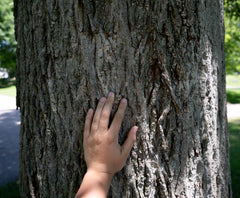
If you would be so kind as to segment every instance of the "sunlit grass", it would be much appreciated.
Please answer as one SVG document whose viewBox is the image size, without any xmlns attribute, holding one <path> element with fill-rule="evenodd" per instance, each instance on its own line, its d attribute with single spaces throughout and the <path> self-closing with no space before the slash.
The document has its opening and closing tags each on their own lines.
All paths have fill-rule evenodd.
<svg viewBox="0 0 240 198">
<path fill-rule="evenodd" d="M 16 97 L 16 87 L 17 86 L 13 85 L 12 86 L 4 88 L 0 88 L 0 95 L 5 95 L 9 96 Z"/>
<path fill-rule="evenodd" d="M 233 194 L 233 198 L 237 198 L 240 194 L 240 190 L 239 186 L 240 180 L 240 118 L 233 120 L 229 120 L 229 132 L 230 150 L 230 160 L 231 172 L 232 186 Z"/>
<path fill-rule="evenodd" d="M 9 96 L 16 97 L 16 93 L 15 78 L 13 78 L 8 80 L 4 79 L 0 79 L 0 95 L 5 95 Z"/>
<path fill-rule="evenodd" d="M 240 79 L 240 75 L 228 75 L 226 76 L 227 96 L 227 100 L 228 102 L 233 104 L 238 103 L 240 103 Z M 239 88 L 239 89 L 235 89 L 238 88 Z"/>
<path fill-rule="evenodd" d="M 226 77 L 226 81 L 227 87 L 239 87 L 240 89 L 240 75 L 227 75 Z"/>
</svg>

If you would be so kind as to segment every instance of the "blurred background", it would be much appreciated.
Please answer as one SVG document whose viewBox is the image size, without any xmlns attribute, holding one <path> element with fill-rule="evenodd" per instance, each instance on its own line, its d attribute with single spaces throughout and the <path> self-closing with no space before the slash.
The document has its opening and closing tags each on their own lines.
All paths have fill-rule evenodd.
<svg viewBox="0 0 240 198">
<path fill-rule="evenodd" d="M 20 114 L 18 110 L 16 110 L 16 89 L 15 85 L 16 59 L 16 43 L 14 33 L 13 0 L 0 0 L 0 197 L 8 198 L 9 197 L 20 197 L 18 187 L 19 183 L 18 179 L 19 165 L 19 141 L 20 119 Z M 240 0 L 225 0 L 224 9 L 225 7 L 225 48 L 226 72 L 228 112 L 228 116 L 230 139 L 230 159 L 233 193 L 233 197 L 240 197 L 240 191 L 239 185 L 240 181 Z"/>
</svg>

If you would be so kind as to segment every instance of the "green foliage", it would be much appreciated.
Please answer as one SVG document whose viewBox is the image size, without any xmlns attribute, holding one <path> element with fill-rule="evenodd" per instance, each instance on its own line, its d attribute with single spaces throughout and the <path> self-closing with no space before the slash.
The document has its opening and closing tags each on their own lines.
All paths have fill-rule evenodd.
<svg viewBox="0 0 240 198">
<path fill-rule="evenodd" d="M 240 22 L 240 0 L 225 0 L 224 2 L 225 16 L 225 53 L 226 67 L 227 74 L 240 73 Z"/>
<path fill-rule="evenodd" d="M 15 181 L 17 182 L 13 182 L 1 187 L 0 190 L 0 197 L 3 198 L 20 198 L 19 185 L 19 181 Z"/>
<path fill-rule="evenodd" d="M 230 19 L 229 17 L 225 16 L 225 52 L 226 70 L 228 74 L 236 73 L 234 72 L 240 73 L 240 30 L 239 32 L 240 26 L 240 19 L 232 18 Z"/>
<path fill-rule="evenodd" d="M 0 48 L 0 67 L 7 68 L 9 73 L 10 77 L 14 77 L 15 76 L 16 66 L 16 57 L 15 46 L 11 47 L 13 46 L 5 45 L 1 45 Z"/>
<path fill-rule="evenodd" d="M 240 103 L 240 89 L 227 89 L 227 101 L 230 103 L 235 104 Z"/>
<path fill-rule="evenodd" d="M 225 4 L 224 6 L 226 15 L 230 17 L 231 18 L 233 17 L 240 18 L 240 0 L 225 0 Z"/>
<path fill-rule="evenodd" d="M 16 58 L 16 43 L 14 33 L 14 27 L 13 6 L 13 0 L 0 0 L 0 67 L 7 68 L 12 78 L 15 74 Z"/>
<path fill-rule="evenodd" d="M 16 44 L 14 36 L 14 25 L 13 8 L 13 0 L 1 0 L 0 3 L 0 40 L 1 42 L 4 41 L 10 45 L 14 45 Z"/>
<path fill-rule="evenodd" d="M 231 174 L 232 184 L 233 198 L 235 198 L 239 197 L 240 193 L 239 183 L 240 181 L 240 171 L 239 167 L 240 163 L 240 121 L 239 119 L 237 120 L 230 120 L 229 123 L 229 128 L 230 152 L 230 156 Z"/>
</svg>

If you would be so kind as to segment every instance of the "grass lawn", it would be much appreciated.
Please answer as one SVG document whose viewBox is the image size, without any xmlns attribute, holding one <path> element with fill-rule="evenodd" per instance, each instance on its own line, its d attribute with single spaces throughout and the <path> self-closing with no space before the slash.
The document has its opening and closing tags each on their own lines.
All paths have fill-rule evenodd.
<svg viewBox="0 0 240 198">
<path fill-rule="evenodd" d="M 240 193 L 239 182 L 240 184 L 240 117 L 239 119 L 233 120 L 229 120 L 229 131 L 230 149 L 230 158 L 231 172 L 232 186 L 233 194 L 233 198 L 235 198 L 239 197 Z"/>
<path fill-rule="evenodd" d="M 240 89 L 227 89 L 226 94 L 227 92 L 227 100 L 228 102 L 233 104 L 240 103 Z"/>
<path fill-rule="evenodd" d="M 227 87 L 240 87 L 240 75 L 227 75 L 226 77 L 226 81 Z"/>
<path fill-rule="evenodd" d="M 233 104 L 238 103 L 240 103 L 240 80 L 240 75 L 228 75 L 226 76 L 227 90 L 227 100 L 228 102 Z M 239 89 L 232 89 L 237 87 L 239 88 Z"/>
<path fill-rule="evenodd" d="M 12 86 L 4 88 L 1 88 L 0 91 L 0 95 L 5 95 L 9 96 L 16 97 L 16 89 L 15 85 L 12 85 Z"/>
<path fill-rule="evenodd" d="M 20 198 L 19 186 L 19 182 L 17 180 L 16 182 L 10 183 L 0 188 L 0 197 L 3 198 Z"/>
<path fill-rule="evenodd" d="M 0 95 L 5 95 L 9 96 L 16 97 L 16 90 L 15 81 L 16 80 L 12 79 L 8 81 L 1 79 L 0 80 Z"/>
</svg>

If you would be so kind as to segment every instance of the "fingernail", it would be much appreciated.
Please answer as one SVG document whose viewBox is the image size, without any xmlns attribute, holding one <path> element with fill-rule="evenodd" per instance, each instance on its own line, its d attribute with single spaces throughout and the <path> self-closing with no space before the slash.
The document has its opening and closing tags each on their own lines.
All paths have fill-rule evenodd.
<svg viewBox="0 0 240 198">
<path fill-rule="evenodd" d="M 108 97 L 111 97 L 115 94 L 113 92 L 109 92 Z"/>
<path fill-rule="evenodd" d="M 127 101 L 124 97 L 121 101 L 121 103 L 127 103 Z"/>
<path fill-rule="evenodd" d="M 91 109 L 89 109 L 87 114 L 91 114 L 93 110 L 94 109 L 89 108 Z"/>
<path fill-rule="evenodd" d="M 136 125 L 133 130 L 135 133 L 137 132 L 138 128 Z"/>
<path fill-rule="evenodd" d="M 106 100 L 105 96 L 104 98 L 103 96 L 100 100 L 100 102 L 105 102 Z"/>
<path fill-rule="evenodd" d="M 138 127 L 136 126 L 134 126 L 133 132 L 134 136 L 133 134 L 134 140 L 134 142 L 136 142 L 137 134 Z"/>
</svg>

